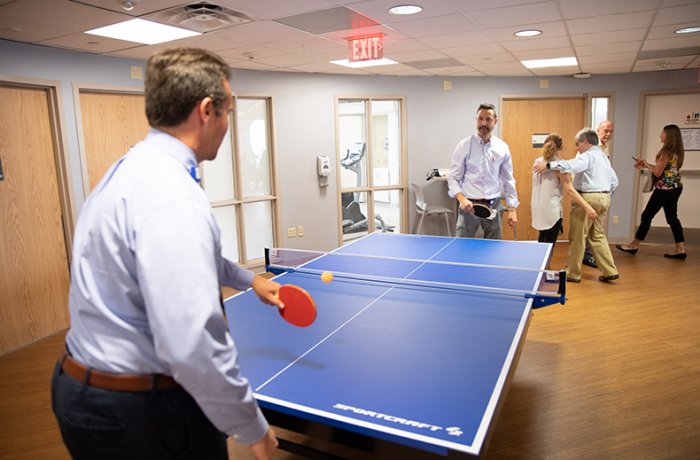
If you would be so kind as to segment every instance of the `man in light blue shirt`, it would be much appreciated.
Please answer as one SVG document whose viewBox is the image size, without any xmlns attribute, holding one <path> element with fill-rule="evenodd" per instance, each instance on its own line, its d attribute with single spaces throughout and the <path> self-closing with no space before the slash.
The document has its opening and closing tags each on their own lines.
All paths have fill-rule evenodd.
<svg viewBox="0 0 700 460">
<path fill-rule="evenodd" d="M 479 227 L 483 229 L 485 239 L 501 239 L 501 212 L 503 208 L 500 200 L 503 193 L 509 209 L 508 222 L 511 228 L 517 224 L 517 208 L 519 204 L 513 173 L 512 160 L 508 145 L 503 140 L 492 135 L 498 120 L 495 107 L 490 104 L 481 104 L 477 111 L 477 132 L 461 141 L 455 149 L 448 177 L 448 195 L 458 200 L 459 206 L 459 214 L 456 227 L 456 237 L 474 237 Z M 494 218 L 481 218 L 474 214 L 474 204 L 485 205 L 497 211 Z"/>
<path fill-rule="evenodd" d="M 574 187 L 582 197 L 597 213 L 597 219 L 590 219 L 582 207 L 573 202 L 569 218 L 569 248 L 567 260 L 567 280 L 576 283 L 581 282 L 581 265 L 587 240 L 599 268 L 603 273 L 598 280 L 608 282 L 619 278 L 603 227 L 602 222 L 606 217 L 612 193 L 618 185 L 618 179 L 607 156 L 598 146 L 598 134 L 590 128 L 584 128 L 575 136 L 575 143 L 578 153 L 573 160 L 561 160 L 538 164 L 532 169 L 539 173 L 547 169 L 557 170 L 561 172 L 575 174 L 573 182 Z"/>
<path fill-rule="evenodd" d="M 146 116 L 152 128 L 147 136 L 111 167 L 86 201 L 76 227 L 71 264 L 70 311 L 71 325 L 66 339 L 67 353 L 57 364 L 52 383 L 53 406 L 65 444 L 74 459 L 149 458 L 227 459 L 227 435 L 250 446 L 255 459 L 270 459 L 276 448 L 277 440 L 259 408 L 247 380 L 240 374 L 237 349 L 228 331 L 220 300 L 220 287 L 226 285 L 241 290 L 252 287 L 263 303 L 280 306 L 278 284 L 235 265 L 221 255 L 220 231 L 205 194 L 196 181 L 197 163 L 215 158 L 226 132 L 233 105 L 229 67 L 221 58 L 205 50 L 182 48 L 158 52 L 148 60 L 145 83 Z"/>
</svg>

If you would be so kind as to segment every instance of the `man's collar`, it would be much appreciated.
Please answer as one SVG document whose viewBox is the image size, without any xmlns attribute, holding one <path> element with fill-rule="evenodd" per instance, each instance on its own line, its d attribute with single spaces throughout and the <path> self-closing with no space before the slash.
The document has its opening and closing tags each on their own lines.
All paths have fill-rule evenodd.
<svg viewBox="0 0 700 460">
<path fill-rule="evenodd" d="M 482 138 L 477 131 L 476 136 L 477 140 L 478 139 L 480 143 L 485 145 L 490 143 L 493 137 L 492 135 L 486 140 L 482 139 Z"/>
</svg>

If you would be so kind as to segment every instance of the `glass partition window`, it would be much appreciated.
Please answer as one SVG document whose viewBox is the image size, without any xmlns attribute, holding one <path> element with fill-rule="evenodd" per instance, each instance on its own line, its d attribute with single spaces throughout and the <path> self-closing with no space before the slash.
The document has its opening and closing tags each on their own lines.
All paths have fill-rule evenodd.
<svg viewBox="0 0 700 460">
<path fill-rule="evenodd" d="M 596 130 L 601 122 L 609 119 L 609 97 L 591 97 L 591 107 L 592 109 L 591 114 L 592 120 L 591 127 Z"/>
<path fill-rule="evenodd" d="M 372 101 L 372 144 L 373 186 L 401 185 L 401 122 L 399 110 L 400 106 L 399 101 L 392 100 L 388 101 Z"/>
<path fill-rule="evenodd" d="M 405 193 L 403 137 L 402 126 L 402 99 L 366 99 L 339 99 L 337 103 L 338 149 L 338 169 L 340 177 L 341 242 L 349 241 L 377 230 L 385 232 L 401 232 L 407 218 L 404 201 Z"/>
<path fill-rule="evenodd" d="M 367 144 L 366 101 L 341 100 L 338 105 L 339 138 L 340 162 L 340 167 L 341 186 L 345 188 L 363 187 L 367 185 Z"/>
<path fill-rule="evenodd" d="M 230 120 L 229 129 L 215 160 L 202 163 L 202 185 L 211 204 L 221 232 L 222 250 L 225 256 L 234 261 L 246 264 L 264 258 L 264 247 L 274 247 L 276 231 L 275 225 L 276 199 L 272 168 L 273 158 L 271 135 L 270 99 L 263 97 L 246 97 L 240 96 L 235 98 L 235 116 Z"/>
<path fill-rule="evenodd" d="M 268 200 L 243 204 L 243 212 L 245 216 L 246 252 L 249 259 L 260 259 L 264 258 L 264 249 L 274 247 L 274 239 L 272 211 L 272 202 Z"/>
<path fill-rule="evenodd" d="M 591 96 L 590 99 L 591 114 L 590 112 L 591 126 L 595 131 L 602 121 L 611 120 L 613 119 L 612 97 L 607 95 L 603 96 Z M 612 157 L 614 141 L 614 137 L 610 139 L 610 144 L 608 151 Z"/>
<path fill-rule="evenodd" d="M 238 99 L 237 110 L 238 144 L 241 161 L 242 192 L 245 197 L 271 195 L 269 143 L 267 101 L 263 99 Z"/>
</svg>

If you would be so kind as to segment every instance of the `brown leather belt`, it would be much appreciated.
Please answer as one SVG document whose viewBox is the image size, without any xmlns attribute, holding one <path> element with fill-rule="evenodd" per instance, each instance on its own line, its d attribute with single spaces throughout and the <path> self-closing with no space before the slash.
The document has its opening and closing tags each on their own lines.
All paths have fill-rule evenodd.
<svg viewBox="0 0 700 460">
<path fill-rule="evenodd" d="M 115 391 L 145 392 L 155 390 L 167 390 L 181 387 L 172 377 L 161 374 L 119 374 L 106 372 L 88 368 L 74 359 L 66 353 L 62 358 L 62 368 L 65 373 L 77 380 L 98 388 Z"/>
</svg>

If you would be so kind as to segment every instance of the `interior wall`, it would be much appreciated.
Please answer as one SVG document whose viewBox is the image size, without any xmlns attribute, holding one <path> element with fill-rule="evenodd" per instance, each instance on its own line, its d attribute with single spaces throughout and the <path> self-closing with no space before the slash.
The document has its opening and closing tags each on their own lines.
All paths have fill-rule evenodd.
<svg viewBox="0 0 700 460">
<path fill-rule="evenodd" d="M 608 233 L 611 243 L 629 239 L 636 197 L 634 183 L 635 177 L 625 156 L 616 153 L 636 150 L 640 95 L 645 91 L 698 88 L 697 70 L 653 72 L 616 75 L 596 75 L 586 81 L 567 77 L 548 77 L 548 88 L 541 90 L 539 77 L 483 78 L 401 77 L 354 75 L 327 75 L 265 72 L 234 69 L 232 83 L 235 92 L 262 93 L 272 96 L 280 206 L 280 229 L 301 225 L 305 228 L 304 238 L 288 238 L 284 231 L 281 246 L 327 250 L 336 247 L 338 214 L 335 175 L 338 171 L 334 160 L 328 187 L 319 187 L 316 172 L 316 157 L 321 154 L 336 159 L 334 100 L 336 96 L 401 96 L 406 97 L 408 166 L 408 181 L 424 183 L 426 171 L 434 167 L 449 167 L 450 157 L 456 144 L 475 130 L 475 111 L 480 102 L 498 103 L 499 97 L 585 94 L 599 92 L 613 92 L 615 103 L 615 153 L 613 163 L 622 184 L 613 199 L 609 214 L 620 216 L 619 224 L 609 224 Z M 0 40 L 0 73 L 19 77 L 48 78 L 62 82 L 66 132 L 65 146 L 74 190 L 83 190 L 71 84 L 77 82 L 142 87 L 143 81 L 130 79 L 130 66 L 145 66 L 143 61 L 101 56 L 22 44 Z M 452 90 L 442 90 L 445 79 L 452 80 Z M 77 196 L 75 206 L 79 210 L 85 198 Z M 410 229 L 415 221 L 415 213 L 410 213 Z"/>
</svg>

